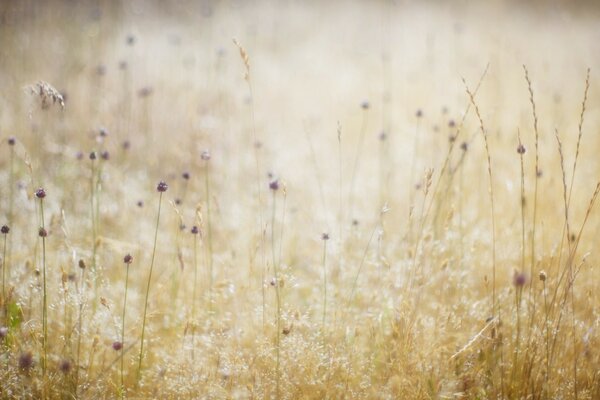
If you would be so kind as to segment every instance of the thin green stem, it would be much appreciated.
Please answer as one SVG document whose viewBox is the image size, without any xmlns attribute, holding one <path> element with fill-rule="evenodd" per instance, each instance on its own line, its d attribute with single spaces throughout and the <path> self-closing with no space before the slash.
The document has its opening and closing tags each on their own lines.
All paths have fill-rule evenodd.
<svg viewBox="0 0 600 400">
<path fill-rule="evenodd" d="M 328 239 L 324 238 L 322 262 L 323 268 L 323 315 L 322 328 L 323 336 L 325 339 L 325 333 L 327 306 L 327 240 Z"/>
<path fill-rule="evenodd" d="M 42 235 L 42 258 L 43 280 L 43 313 L 42 317 L 43 335 L 43 350 L 44 354 L 42 366 L 43 372 L 43 376 L 46 377 L 47 363 L 47 296 L 46 273 L 46 240 L 45 235 Z M 45 229 L 44 214 L 43 200 L 40 198 L 41 225 L 41 229 Z"/>
<path fill-rule="evenodd" d="M 194 236 L 194 280 L 193 284 L 192 305 L 192 350 L 191 354 L 192 356 L 192 360 L 194 360 L 195 354 L 195 338 L 196 316 L 196 310 L 197 288 L 197 272 L 198 268 L 197 255 L 197 238 L 195 233 Z"/>
<path fill-rule="evenodd" d="M 271 230 L 271 241 L 273 264 L 275 279 L 275 285 L 277 309 L 277 315 L 276 326 L 277 330 L 276 335 L 276 398 L 280 399 L 280 344 L 281 322 L 281 308 L 280 285 L 278 264 L 276 260 L 275 241 L 276 197 L 276 191 L 273 189 L 273 204 Z"/>
<path fill-rule="evenodd" d="M 77 397 L 78 384 L 79 380 L 80 360 L 80 356 L 82 333 L 83 314 L 84 300 L 84 295 L 83 291 L 85 286 L 85 267 L 81 269 L 81 284 L 79 292 L 80 300 L 79 308 L 78 325 L 78 337 L 76 359 L 75 384 L 75 397 Z"/>
<path fill-rule="evenodd" d="M 7 234 L 4 234 L 3 252 L 2 265 L 2 302 L 5 312 L 6 326 L 10 325 L 9 324 L 8 310 L 7 301 L 5 287 L 5 277 L 7 266 L 6 258 L 7 244 Z"/>
<path fill-rule="evenodd" d="M 127 301 L 128 283 L 129 269 L 130 263 L 127 263 L 126 270 L 125 290 L 124 297 L 124 301 L 122 317 L 121 342 L 122 347 L 121 352 L 120 378 L 121 382 L 121 396 L 123 399 L 125 395 L 124 376 L 124 364 L 125 334 L 125 329 L 126 307 Z"/>
<path fill-rule="evenodd" d="M 97 230 L 96 223 L 96 218 L 95 214 L 96 210 L 95 203 L 95 194 L 96 190 L 95 177 L 95 163 L 93 159 L 91 161 L 90 192 L 91 190 L 90 199 L 91 225 L 92 225 L 92 260 L 91 267 L 94 274 L 96 273 L 96 250 L 97 252 L 96 243 Z"/>
<path fill-rule="evenodd" d="M 154 262 L 155 258 L 158 231 L 159 227 L 160 215 L 161 211 L 162 197 L 163 192 L 160 192 L 159 199 L 159 203 L 155 231 L 154 241 L 149 275 L 147 284 L 143 317 L 141 338 L 141 342 L 139 358 L 137 379 L 138 377 L 138 384 L 141 377 L 141 373 L 143 357 L 144 341 L 147 311 L 149 294 Z"/>
<path fill-rule="evenodd" d="M 209 311 L 213 311 L 213 258 L 212 235 L 211 219 L 210 200 L 210 192 L 209 169 L 209 164 L 207 161 L 205 171 L 205 188 L 206 196 L 207 218 L 207 240 L 208 244 L 207 249 L 208 254 L 209 290 Z"/>
</svg>

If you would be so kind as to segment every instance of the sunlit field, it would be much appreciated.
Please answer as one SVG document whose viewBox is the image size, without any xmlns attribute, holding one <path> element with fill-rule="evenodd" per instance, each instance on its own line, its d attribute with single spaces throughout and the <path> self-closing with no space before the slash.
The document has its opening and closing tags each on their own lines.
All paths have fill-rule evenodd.
<svg viewBox="0 0 600 400">
<path fill-rule="evenodd" d="M 9 399 L 600 399 L 600 277 L 597 241 L 600 234 L 600 136 L 600 7 L 593 2 L 341 1 L 320 2 L 70 1 L 1 1 L 0 7 L 0 398 Z"/>
</svg>

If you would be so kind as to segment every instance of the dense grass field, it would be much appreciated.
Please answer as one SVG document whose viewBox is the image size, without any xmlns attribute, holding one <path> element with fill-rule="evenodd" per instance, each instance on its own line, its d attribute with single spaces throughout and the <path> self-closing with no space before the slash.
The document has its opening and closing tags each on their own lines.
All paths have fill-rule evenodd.
<svg viewBox="0 0 600 400">
<path fill-rule="evenodd" d="M 317 2 L 275 1 L 28 1 L 0 1 L 0 398 L 309 399 L 600 399 L 600 273 L 598 266 L 600 150 L 600 8 L 592 2 L 432 1 Z"/>
</svg>

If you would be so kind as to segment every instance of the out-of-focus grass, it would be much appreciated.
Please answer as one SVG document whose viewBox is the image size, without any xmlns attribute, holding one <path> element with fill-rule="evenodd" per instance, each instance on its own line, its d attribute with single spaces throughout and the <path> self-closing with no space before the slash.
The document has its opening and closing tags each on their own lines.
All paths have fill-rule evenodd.
<svg viewBox="0 0 600 400">
<path fill-rule="evenodd" d="M 598 9 L 592 3 L 564 4 L 497 2 L 475 5 L 464 2 L 283 3 L 103 2 L 22 2 L 0 3 L 0 224 L 11 228 L 2 239 L 3 296 L 1 317 L 0 392 L 3 398 L 521 398 L 600 398 L 598 270 L 594 242 L 600 227 L 594 194 L 598 180 Z M 161 179 L 170 185 L 162 200 L 140 375 L 140 340 L 159 202 L 156 186 Z M 48 342 L 43 345 L 43 262 L 45 258 L 48 306 Z M 48 98 L 43 108 L 38 81 L 64 95 L 64 107 Z M 39 234 L 41 210 L 33 192 L 44 187 L 45 255 Z M 131 254 L 126 310 L 123 314 L 127 254 Z M 536 147 L 532 94 L 539 140 Z M 46 373 L 42 368 L 45 349 L 48 355 Z M 124 364 L 124 384 L 121 388 L 121 356 Z M 490 173 L 484 139 L 488 141 Z"/>
</svg>

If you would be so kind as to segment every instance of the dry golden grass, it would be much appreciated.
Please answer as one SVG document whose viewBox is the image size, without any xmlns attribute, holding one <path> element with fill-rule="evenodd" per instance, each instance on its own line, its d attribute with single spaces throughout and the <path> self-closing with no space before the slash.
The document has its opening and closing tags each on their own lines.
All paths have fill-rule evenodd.
<svg viewBox="0 0 600 400">
<path fill-rule="evenodd" d="M 156 2 L 0 2 L 0 226 L 2 289 L 0 301 L 0 398 L 175 398 L 600 399 L 600 276 L 596 243 L 600 231 L 599 138 L 598 6 L 584 1 L 575 5 L 495 1 L 469 6 L 464 2 Z M 169 184 L 166 192 L 156 192 L 160 180 Z"/>
</svg>

